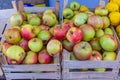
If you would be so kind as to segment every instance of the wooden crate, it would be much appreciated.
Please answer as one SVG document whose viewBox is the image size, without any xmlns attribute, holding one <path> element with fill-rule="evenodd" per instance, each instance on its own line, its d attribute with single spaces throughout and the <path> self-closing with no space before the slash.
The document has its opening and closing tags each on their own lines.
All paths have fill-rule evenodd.
<svg viewBox="0 0 120 80">
<path fill-rule="evenodd" d="M 38 79 L 42 79 L 40 80 L 47 79 L 57 79 L 57 80 L 61 79 L 61 74 L 60 70 L 61 72 L 60 63 L 60 54 L 55 55 L 54 58 L 53 63 L 51 64 L 41 64 L 27 65 L 23 64 L 19 65 L 8 65 L 6 59 L 4 55 L 0 52 L 0 63 L 1 61 L 3 71 L 5 76 L 7 80 L 18 79 L 24 79 L 22 80 L 31 79 L 35 80 Z M 10 28 L 8 27 L 12 27 L 11 26 L 9 22 L 10 16 L 16 12 L 16 10 L 14 9 L 9 9 L 5 10 L 0 10 L 0 35 L 1 41 L 4 41 L 4 35 L 3 37 L 5 29 Z M 25 12 L 43 12 L 48 9 L 54 9 L 54 7 L 43 7 L 45 8 L 37 7 L 26 7 L 24 8 Z"/>
</svg>

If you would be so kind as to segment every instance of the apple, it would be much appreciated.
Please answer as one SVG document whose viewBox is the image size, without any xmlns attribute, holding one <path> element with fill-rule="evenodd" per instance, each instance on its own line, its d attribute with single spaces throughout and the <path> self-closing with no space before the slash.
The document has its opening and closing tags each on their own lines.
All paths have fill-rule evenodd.
<svg viewBox="0 0 120 80">
<path fill-rule="evenodd" d="M 82 29 L 83 35 L 83 40 L 85 41 L 89 41 L 93 39 L 95 35 L 95 31 L 93 27 L 91 25 L 85 24 L 81 26 L 80 27 L 81 31 Z"/>
<path fill-rule="evenodd" d="M 101 16 L 96 15 L 93 15 L 89 16 L 87 23 L 88 24 L 92 26 L 94 27 L 92 28 L 96 29 L 94 30 L 101 29 L 103 28 L 103 21 Z"/>
<path fill-rule="evenodd" d="M 100 44 L 102 48 L 106 51 L 115 51 L 118 47 L 118 43 L 115 37 L 109 34 L 105 34 L 104 36 L 100 37 Z"/>
<path fill-rule="evenodd" d="M 20 31 L 16 28 L 10 28 L 6 30 L 4 34 L 4 35 L 6 42 L 10 43 L 11 44 L 16 44 L 21 40 L 21 36 Z"/>
<path fill-rule="evenodd" d="M 104 68 L 94 68 L 95 71 L 100 72 L 105 72 L 107 70 Z"/>
<path fill-rule="evenodd" d="M 103 53 L 102 57 L 103 55 L 103 60 L 108 61 L 112 61 L 116 60 L 116 58 L 117 54 L 114 52 L 110 51 L 107 51 L 103 52 Z"/>
<path fill-rule="evenodd" d="M 64 23 L 63 21 L 62 27 L 70 27 L 68 28 L 74 27 L 74 23 L 70 21 L 65 21 Z"/>
<path fill-rule="evenodd" d="M 112 29 L 110 28 L 105 28 L 104 31 L 105 35 L 106 34 L 114 35 L 114 33 Z"/>
<path fill-rule="evenodd" d="M 77 60 L 77 59 L 72 51 L 71 53 L 70 51 L 70 60 Z"/>
<path fill-rule="evenodd" d="M 81 29 L 75 27 L 71 27 L 68 31 L 66 35 L 67 40 L 74 43 L 77 43 L 81 41 L 83 37 L 83 33 Z"/>
<path fill-rule="evenodd" d="M 80 26 L 86 23 L 88 19 L 88 15 L 85 13 L 80 13 L 76 15 L 75 14 L 74 22 L 75 26 L 79 27 Z"/>
<path fill-rule="evenodd" d="M 27 24 L 23 26 L 22 26 L 21 30 L 21 34 L 24 39 L 29 40 L 35 37 L 35 32 L 34 34 L 35 30 L 34 32 L 34 27 L 28 24 Z"/>
<path fill-rule="evenodd" d="M 37 14 L 33 13 L 26 13 L 27 19 L 28 22 L 32 17 L 38 17 Z"/>
<path fill-rule="evenodd" d="M 31 17 L 28 21 L 29 24 L 35 26 L 37 26 L 41 24 L 41 19 L 38 17 Z"/>
<path fill-rule="evenodd" d="M 24 20 L 21 14 L 20 13 L 17 13 L 13 14 L 10 18 L 10 24 L 13 26 L 18 26 L 22 25 L 22 24 Z"/>
<path fill-rule="evenodd" d="M 95 50 L 94 51 L 93 49 L 92 54 L 89 58 L 89 60 L 102 60 L 102 56 L 101 53 Z"/>
<path fill-rule="evenodd" d="M 70 3 L 70 9 L 75 10 L 79 10 L 80 6 L 80 4 L 78 2 L 74 1 Z"/>
<path fill-rule="evenodd" d="M 49 9 L 47 10 L 43 13 L 43 15 L 48 14 L 54 13 L 53 12 L 53 10 Z"/>
<path fill-rule="evenodd" d="M 20 43 L 19 41 L 19 46 L 23 48 L 25 51 L 29 51 L 28 42 L 27 40 L 23 39 L 21 39 Z"/>
<path fill-rule="evenodd" d="M 53 37 L 54 35 L 54 27 L 51 27 L 49 30 L 49 31 Z"/>
<path fill-rule="evenodd" d="M 95 32 L 95 37 L 98 37 L 99 38 L 105 34 L 103 30 L 104 29 L 97 29 Z"/>
<path fill-rule="evenodd" d="M 28 41 L 28 47 L 29 47 L 31 51 L 35 52 L 39 52 L 42 48 L 43 47 L 43 43 L 41 39 L 37 38 L 34 38 Z"/>
<path fill-rule="evenodd" d="M 66 38 L 66 34 L 69 28 L 68 26 L 60 27 L 60 25 L 56 25 L 55 27 L 54 25 L 54 30 L 53 34 L 54 32 L 54 37 L 59 40 L 62 40 Z"/>
<path fill-rule="evenodd" d="M 9 47 L 6 52 L 6 56 L 9 62 L 7 63 L 10 64 L 20 64 L 23 60 L 24 59 L 26 54 L 23 48 L 17 45 L 13 45 Z"/>
<path fill-rule="evenodd" d="M 28 51 L 24 60 L 23 59 L 23 64 L 36 64 L 38 59 L 37 58 L 37 53 L 30 51 Z"/>
<path fill-rule="evenodd" d="M 72 10 L 69 8 L 65 8 L 62 13 L 64 18 L 68 19 L 72 18 L 74 14 Z"/>
<path fill-rule="evenodd" d="M 37 36 L 37 38 L 40 38 L 43 42 L 43 43 L 47 44 L 45 43 L 52 37 L 50 32 L 46 30 L 42 30 L 42 32 L 41 30 Z"/>
<path fill-rule="evenodd" d="M 3 54 L 6 56 L 6 52 L 9 47 L 13 45 L 11 44 L 10 44 L 6 42 L 2 44 L 2 49 L 1 49 Z"/>
<path fill-rule="evenodd" d="M 40 25 L 41 30 L 49 30 L 51 28 L 48 26 L 44 25 Z"/>
<path fill-rule="evenodd" d="M 73 47 L 73 52 L 77 59 L 81 60 L 85 60 L 89 59 L 89 58 L 92 54 L 92 48 L 88 42 L 82 41 L 80 42 Z"/>
<path fill-rule="evenodd" d="M 47 49 L 44 49 L 38 53 L 38 62 L 42 64 L 48 64 L 52 62 L 53 61 L 53 57 L 49 55 L 47 51 L 45 50 Z"/>
<path fill-rule="evenodd" d="M 102 16 L 103 24 L 103 29 L 108 28 L 110 25 L 110 21 L 108 17 L 106 16 Z"/>
<path fill-rule="evenodd" d="M 101 51 L 100 50 L 102 49 L 100 43 L 99 42 L 99 38 L 95 37 L 97 38 L 92 39 L 90 42 L 90 44 L 93 50 Z"/>
<path fill-rule="evenodd" d="M 52 39 L 48 42 L 47 47 L 47 51 L 50 56 L 53 56 L 57 54 L 57 53 L 61 53 L 62 51 L 62 44 L 59 40 L 55 39 Z"/>
<path fill-rule="evenodd" d="M 66 50 L 71 51 L 73 50 L 73 47 L 75 44 L 71 42 L 66 39 L 64 40 L 63 40 L 62 44 L 63 42 L 63 46 Z"/>
<path fill-rule="evenodd" d="M 41 30 L 42 29 L 38 26 L 33 26 L 34 28 L 33 27 L 33 32 L 35 35 L 36 37 L 38 35 Z"/>
</svg>

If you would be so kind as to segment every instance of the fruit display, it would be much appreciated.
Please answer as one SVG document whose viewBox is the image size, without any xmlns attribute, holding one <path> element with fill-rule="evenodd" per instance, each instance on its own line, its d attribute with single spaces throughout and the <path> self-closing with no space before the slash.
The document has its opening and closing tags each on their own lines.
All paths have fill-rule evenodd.
<svg viewBox="0 0 120 80">
<path fill-rule="evenodd" d="M 58 17 L 52 9 L 50 10 L 51 9 L 47 10 L 42 13 L 43 12 L 37 13 L 27 13 L 29 12 L 16 13 L 12 15 L 11 14 L 10 21 L 11 27 L 6 29 L 3 37 L 5 40 L 2 44 L 2 50 L 1 50 L 4 55 L 5 56 L 8 63 L 9 64 L 52 64 L 54 59 L 53 60 L 54 55 L 56 55 L 62 52 L 62 44 L 60 40 L 62 39 L 61 35 L 65 38 L 65 35 L 68 29 L 65 28 L 69 26 L 65 26 L 62 30 L 60 27 L 59 20 L 58 22 Z M 60 30 L 63 31 L 63 34 L 59 33 Z"/>
<path fill-rule="evenodd" d="M 77 2 L 74 1 L 70 3 L 70 7 L 64 8 L 63 11 L 63 22 L 62 27 L 66 26 L 70 27 L 69 28 L 66 34 L 66 39 L 64 36 L 62 43 L 63 41 L 63 48 L 69 51 L 70 57 L 71 60 L 84 61 L 115 61 L 117 56 L 116 50 L 118 49 L 118 42 L 115 36 L 114 35 L 112 28 L 109 26 L 114 25 L 118 25 L 120 19 L 119 16 L 119 12 L 112 12 L 114 11 L 118 11 L 117 4 L 109 3 L 105 6 L 107 7 L 98 6 L 92 11 L 86 6 L 85 5 L 81 5 Z M 101 68 L 97 68 L 91 69 L 98 72 L 105 72 L 106 70 L 106 68 L 103 68 L 99 67 Z M 113 7 L 111 6 L 115 6 L 116 9 L 112 9 Z M 85 71 L 86 71 L 90 70 L 86 68 Z M 117 29 L 120 33 L 120 28 L 118 29 Z M 84 70 L 80 69 L 78 70 L 82 71 Z M 117 20 L 116 22 L 116 18 L 118 18 Z M 69 70 L 72 71 L 72 69 Z M 74 68 L 73 71 L 75 70 Z M 118 27 L 120 27 L 119 25 Z M 62 32 L 61 33 L 62 35 Z"/>
</svg>

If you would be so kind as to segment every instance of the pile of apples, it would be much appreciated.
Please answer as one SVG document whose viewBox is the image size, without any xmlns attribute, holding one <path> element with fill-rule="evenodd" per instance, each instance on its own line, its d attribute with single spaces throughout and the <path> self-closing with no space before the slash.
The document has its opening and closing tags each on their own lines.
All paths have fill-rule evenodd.
<svg viewBox="0 0 120 80">
<path fill-rule="evenodd" d="M 2 52 L 5 56 L 8 63 L 9 64 L 38 64 L 36 63 L 44 64 L 48 64 L 53 62 L 53 59 L 54 55 L 58 54 L 61 50 L 62 49 L 62 45 L 60 41 L 54 38 L 53 34 L 54 26 L 58 25 L 58 18 L 54 12 L 53 10 L 46 10 L 45 12 L 31 13 L 25 12 L 21 13 L 17 13 L 13 14 L 10 18 L 10 21 L 11 27 L 5 30 L 4 36 L 5 40 L 3 44 L 2 45 Z"/>
<path fill-rule="evenodd" d="M 63 31 L 66 31 L 67 28 L 64 29 L 64 27 L 68 26 L 69 28 L 67 32 L 66 33 L 64 32 L 64 33 L 66 37 L 60 39 L 64 40 L 63 41 L 63 47 L 70 52 L 71 58 L 71 60 L 96 60 L 100 61 L 101 60 L 108 61 L 112 61 L 116 60 L 117 53 L 115 52 L 118 47 L 118 42 L 116 38 L 115 39 L 114 34 L 111 28 L 110 27 L 110 21 L 108 15 L 108 10 L 101 6 L 97 6 L 94 10 L 95 11 L 90 11 L 85 5 L 81 5 L 77 2 L 74 1 L 70 3 L 70 7 L 64 8 L 63 13 L 63 20 L 64 22 L 62 26 Z M 100 71 L 105 71 L 105 69 L 101 68 L 96 68 L 93 70 Z M 83 63 L 82 65 L 84 65 Z"/>
</svg>

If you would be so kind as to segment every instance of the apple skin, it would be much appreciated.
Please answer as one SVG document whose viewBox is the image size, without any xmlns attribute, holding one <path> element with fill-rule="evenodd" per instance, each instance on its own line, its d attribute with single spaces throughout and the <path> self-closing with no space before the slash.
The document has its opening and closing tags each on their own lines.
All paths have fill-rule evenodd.
<svg viewBox="0 0 120 80">
<path fill-rule="evenodd" d="M 106 34 L 114 35 L 114 33 L 112 29 L 110 28 L 105 28 L 104 31 L 105 35 Z"/>
<path fill-rule="evenodd" d="M 110 21 L 108 17 L 106 16 L 102 16 L 103 24 L 103 29 L 108 28 L 110 25 Z"/>
<path fill-rule="evenodd" d="M 43 43 L 41 39 L 37 38 L 34 38 L 28 41 L 28 47 L 29 47 L 31 51 L 35 52 L 39 52 L 42 48 L 43 47 Z"/>
<path fill-rule="evenodd" d="M 22 26 L 21 30 L 21 34 L 24 39 L 29 40 L 35 37 L 34 28 L 34 27 L 28 24 L 27 24 L 23 26 Z"/>
<path fill-rule="evenodd" d="M 13 45 L 12 44 L 6 43 L 6 42 L 2 44 L 2 52 L 6 57 L 6 52 L 9 47 Z"/>
<path fill-rule="evenodd" d="M 62 44 L 63 42 L 63 46 L 66 50 L 71 51 L 72 51 L 75 44 L 71 42 L 66 39 L 64 40 L 63 40 Z"/>
<path fill-rule="evenodd" d="M 80 27 L 81 31 L 82 29 L 83 35 L 83 40 L 85 41 L 89 41 L 93 39 L 95 35 L 95 31 L 93 27 L 91 25 L 85 24 L 81 26 Z"/>
<path fill-rule="evenodd" d="M 75 10 L 79 10 L 80 6 L 80 4 L 78 2 L 74 1 L 70 3 L 70 9 Z"/>
<path fill-rule="evenodd" d="M 103 30 L 104 29 L 97 29 L 95 32 L 95 37 L 98 37 L 99 38 L 105 34 Z"/>
<path fill-rule="evenodd" d="M 62 13 L 64 18 L 68 19 L 72 18 L 74 14 L 72 10 L 70 8 L 66 8 L 62 11 L 64 12 Z"/>
<path fill-rule="evenodd" d="M 101 53 L 95 50 L 94 51 L 93 49 L 92 54 L 89 58 L 89 60 L 102 60 L 102 56 Z"/>
<path fill-rule="evenodd" d="M 21 46 L 25 51 L 29 51 L 30 50 L 28 46 L 28 41 L 24 39 L 21 39 L 20 43 L 19 41 L 19 46 Z"/>
<path fill-rule="evenodd" d="M 41 23 L 41 19 L 37 16 L 33 17 L 31 17 L 28 21 L 29 24 L 35 26 L 39 26 Z"/>
<path fill-rule="evenodd" d="M 92 54 L 92 48 L 88 42 L 82 41 L 80 42 L 73 47 L 73 52 L 77 59 L 82 60 L 88 60 L 89 58 Z"/>
<path fill-rule="evenodd" d="M 75 27 L 71 27 L 68 31 L 66 35 L 67 40 L 74 43 L 77 43 L 81 41 L 83 37 L 83 33 L 81 29 Z"/>
<path fill-rule="evenodd" d="M 62 51 L 62 44 L 59 40 L 55 39 L 52 39 L 48 42 L 47 47 L 47 51 L 51 57 L 52 56 L 53 56 L 57 54 L 57 53 L 61 53 Z M 51 46 L 52 46 L 52 47 L 51 48 Z"/>
<path fill-rule="evenodd" d="M 38 59 L 37 58 L 37 53 L 30 51 L 28 51 L 25 58 L 22 63 L 25 64 L 36 64 Z"/>
<path fill-rule="evenodd" d="M 65 21 L 64 23 L 63 21 L 62 27 L 66 27 L 66 26 L 70 28 L 75 26 L 73 22 L 69 21 Z"/>
<path fill-rule="evenodd" d="M 49 55 L 47 51 L 45 50 L 47 49 L 44 49 L 38 53 L 38 62 L 41 64 L 48 64 L 52 62 L 53 61 L 53 57 Z"/>
<path fill-rule="evenodd" d="M 18 44 L 21 39 L 21 35 L 19 30 L 16 28 L 10 28 L 6 30 L 4 34 L 6 42 L 10 43 L 11 44 Z M 13 33 L 14 33 L 14 34 L 13 35 Z"/>
<path fill-rule="evenodd" d="M 40 25 L 41 30 L 49 30 L 51 28 L 48 26 L 44 25 Z"/>
<path fill-rule="evenodd" d="M 99 39 L 101 47 L 106 51 L 114 51 L 118 48 L 118 44 L 117 39 L 113 36 L 109 34 L 105 34 L 104 36 L 100 37 L 100 41 Z"/>
<path fill-rule="evenodd" d="M 99 42 L 99 38 L 95 37 L 97 38 L 92 39 L 90 42 L 90 44 L 93 50 L 101 51 L 100 50 L 102 49 L 100 43 Z"/>
<path fill-rule="evenodd" d="M 8 60 L 8 63 L 11 64 L 18 64 L 22 63 L 22 62 L 25 57 L 26 53 L 23 48 L 17 45 L 12 45 L 12 46 L 8 48 L 6 52 L 6 56 Z"/>
<path fill-rule="evenodd" d="M 65 26 L 61 28 L 60 25 L 56 25 L 55 27 L 54 25 L 54 30 L 53 34 L 54 32 L 54 37 L 59 40 L 62 40 L 66 38 L 66 34 L 69 28 L 68 26 Z"/>
<path fill-rule="evenodd" d="M 112 61 L 116 60 L 117 54 L 114 52 L 105 51 L 104 53 L 103 51 L 103 60 L 108 61 Z"/>
</svg>

